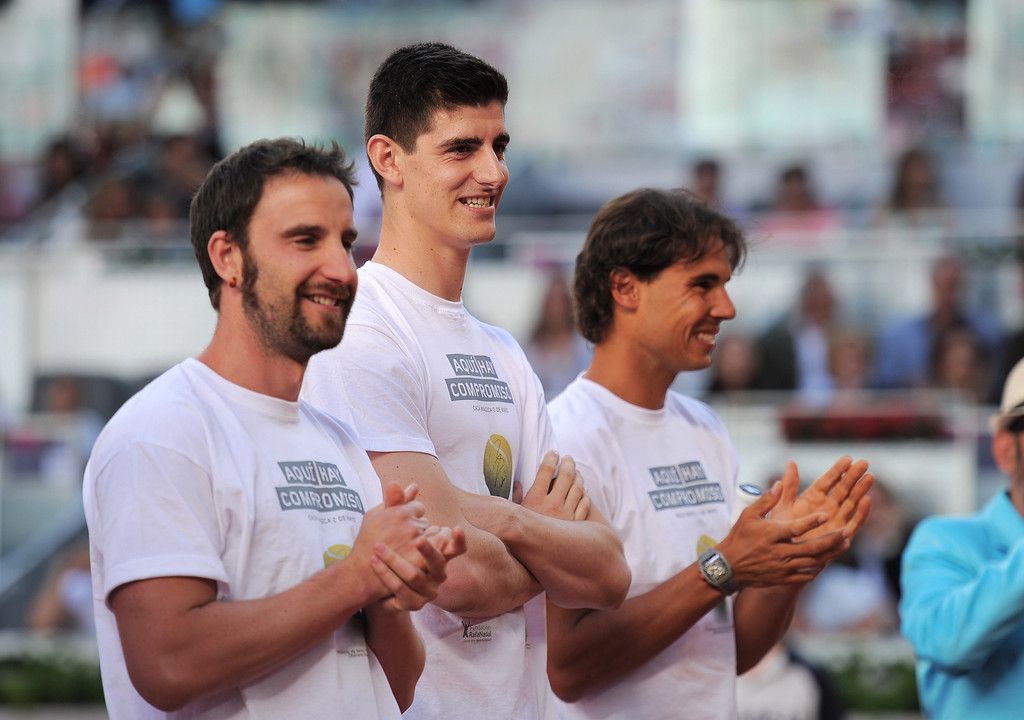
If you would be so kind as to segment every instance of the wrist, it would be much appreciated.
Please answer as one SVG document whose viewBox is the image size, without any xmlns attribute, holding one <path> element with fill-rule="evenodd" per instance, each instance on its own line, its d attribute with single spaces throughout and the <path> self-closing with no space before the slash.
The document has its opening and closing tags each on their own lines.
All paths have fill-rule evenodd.
<svg viewBox="0 0 1024 720">
<path fill-rule="evenodd" d="M 739 590 L 731 565 L 718 545 L 705 551 L 698 557 L 697 564 L 703 578 L 711 587 L 726 596 L 730 596 Z"/>
</svg>

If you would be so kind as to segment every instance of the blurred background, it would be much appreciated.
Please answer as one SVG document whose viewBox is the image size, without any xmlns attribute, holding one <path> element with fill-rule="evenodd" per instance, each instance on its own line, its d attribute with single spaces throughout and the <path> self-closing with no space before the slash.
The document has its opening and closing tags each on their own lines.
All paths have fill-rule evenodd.
<svg viewBox="0 0 1024 720">
<path fill-rule="evenodd" d="M 879 480 L 872 519 L 852 551 L 808 588 L 786 653 L 741 681 L 741 717 L 753 717 L 792 681 L 794 650 L 810 661 L 820 682 L 802 692 L 855 713 L 915 713 L 911 652 L 897 634 L 898 562 L 908 531 L 924 514 L 971 512 L 1005 484 L 990 459 L 987 419 L 1008 369 L 1024 350 L 1024 4 L 1013 0 L 403 0 L 0 0 L 0 472 L 0 703 L 98 701 L 80 484 L 82 468 L 99 429 L 122 402 L 154 376 L 205 347 L 215 320 L 188 242 L 188 200 L 212 163 L 252 139 L 285 135 L 341 143 L 361 165 L 356 202 L 360 262 L 373 253 L 381 203 L 362 154 L 362 105 L 372 71 L 392 49 L 418 40 L 444 40 L 495 63 L 509 78 L 510 178 L 494 243 L 475 251 L 464 300 L 479 317 L 508 327 L 527 349 L 551 398 L 585 366 L 590 350 L 572 329 L 567 285 L 590 218 L 605 200 L 642 185 L 687 187 L 740 221 L 752 242 L 749 260 L 730 286 L 740 314 L 725 329 L 712 370 L 680 377 L 679 390 L 706 400 L 721 412 L 741 451 L 742 481 L 764 486 L 794 457 L 809 481 L 845 452 L 870 459 Z"/>
</svg>

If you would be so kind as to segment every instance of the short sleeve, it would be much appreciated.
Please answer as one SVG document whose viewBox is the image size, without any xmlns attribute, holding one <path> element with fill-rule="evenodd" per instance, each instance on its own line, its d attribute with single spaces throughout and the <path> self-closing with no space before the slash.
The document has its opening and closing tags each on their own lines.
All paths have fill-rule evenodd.
<svg viewBox="0 0 1024 720">
<path fill-rule="evenodd" d="M 360 444 L 369 452 L 420 452 L 437 455 L 427 429 L 427 411 L 423 380 L 415 369 L 413 359 L 394 339 L 378 328 L 350 323 L 340 347 L 316 355 L 311 359 L 303 385 L 302 395 L 311 404 L 342 419 L 353 428 Z"/>
<path fill-rule="evenodd" d="M 180 453 L 157 445 L 134 442 L 113 456 L 98 472 L 86 489 L 93 497 L 86 502 L 91 516 L 89 526 L 93 546 L 101 554 L 102 590 L 105 598 L 120 585 L 137 580 L 173 576 L 201 577 L 227 584 L 228 576 L 221 558 L 222 544 L 209 475 L 205 470 Z"/>
</svg>

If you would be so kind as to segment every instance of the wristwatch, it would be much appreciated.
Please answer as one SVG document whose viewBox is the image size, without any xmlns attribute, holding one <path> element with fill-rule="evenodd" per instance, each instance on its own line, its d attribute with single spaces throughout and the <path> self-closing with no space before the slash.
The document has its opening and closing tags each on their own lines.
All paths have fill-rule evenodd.
<svg viewBox="0 0 1024 720">
<path fill-rule="evenodd" d="M 731 595 L 739 589 L 733 579 L 733 571 L 727 560 L 716 548 L 712 547 L 702 553 L 698 559 L 698 565 L 705 580 L 713 587 L 727 596 Z"/>
</svg>

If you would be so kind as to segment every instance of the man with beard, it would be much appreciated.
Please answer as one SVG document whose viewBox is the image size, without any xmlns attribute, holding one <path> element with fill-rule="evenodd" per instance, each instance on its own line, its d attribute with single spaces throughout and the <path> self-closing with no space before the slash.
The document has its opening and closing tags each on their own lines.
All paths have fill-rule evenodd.
<svg viewBox="0 0 1024 720">
<path fill-rule="evenodd" d="M 418 483 L 429 520 L 440 525 L 466 527 L 468 552 L 449 565 L 449 577 L 435 601 L 414 616 L 426 642 L 429 660 L 408 718 L 463 720 L 510 718 L 529 720 L 542 716 L 546 692 L 543 602 L 539 597 L 526 612 L 522 606 L 541 592 L 564 606 L 611 608 L 621 603 L 630 578 L 617 536 L 590 506 L 571 460 L 548 451 L 555 446 L 541 386 L 519 346 L 507 331 L 479 322 L 462 304 L 462 290 L 471 249 L 494 238 L 496 210 L 509 177 L 504 154 L 510 138 L 503 118 L 508 89 L 504 76 L 482 60 L 437 42 L 396 49 L 379 67 L 371 83 L 366 106 L 367 153 L 382 190 L 383 214 L 379 245 L 372 259 L 359 270 L 361 287 L 344 346 L 317 356 L 311 363 L 303 396 L 332 412 L 349 414 L 382 479 Z M 513 501 L 517 488 L 526 490 L 520 505 Z"/>
<path fill-rule="evenodd" d="M 465 550 L 462 530 L 427 526 L 415 486 L 383 486 L 345 424 L 297 399 L 309 356 L 340 341 L 357 283 L 350 249 L 357 233 L 352 224 L 352 173 L 339 148 L 323 151 L 289 140 L 253 142 L 213 167 L 191 204 L 191 240 L 219 320 L 208 348 L 164 373 L 124 405 L 100 435 L 87 468 L 83 492 L 91 544 L 94 604 L 106 703 L 111 718 L 207 717 L 396 718 L 410 703 L 425 655 L 408 613 L 434 598 L 445 577 L 447 561 Z"/>
</svg>

